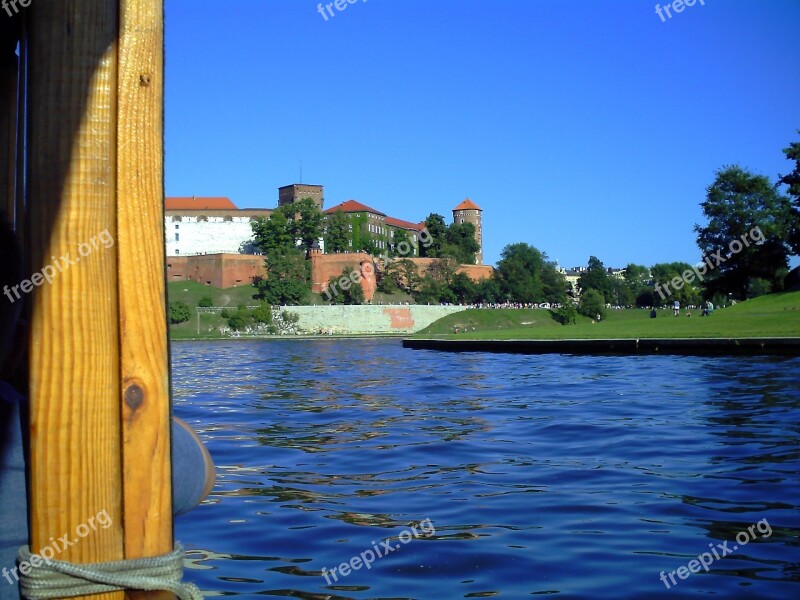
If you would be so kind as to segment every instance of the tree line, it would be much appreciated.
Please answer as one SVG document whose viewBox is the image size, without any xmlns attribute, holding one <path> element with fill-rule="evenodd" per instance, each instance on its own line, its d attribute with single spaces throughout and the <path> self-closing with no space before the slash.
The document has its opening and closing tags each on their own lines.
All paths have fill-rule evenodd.
<svg viewBox="0 0 800 600">
<path fill-rule="evenodd" d="M 419 249 L 420 256 L 440 259 L 421 276 L 413 262 L 400 257 L 377 275 L 378 291 L 385 293 L 406 292 L 418 303 L 488 304 L 562 304 L 572 308 L 571 298 L 582 297 L 577 310 L 592 317 L 603 313 L 605 305 L 656 307 L 677 301 L 684 305 L 697 305 L 706 299 L 723 306 L 731 299 L 741 300 L 784 289 L 790 284 L 789 257 L 800 254 L 800 142 L 795 142 L 783 151 L 793 170 L 774 182 L 737 165 L 719 168 L 700 205 L 707 224 L 693 226 L 702 258 L 715 257 L 711 268 L 707 267 L 702 277 L 686 282 L 686 272 L 697 272 L 693 265 L 683 262 L 660 263 L 650 266 L 629 263 L 620 276 L 611 275 L 600 259 L 592 255 L 574 290 L 546 253 L 524 242 L 506 245 L 491 277 L 476 282 L 458 270 L 458 264 L 473 263 L 478 248 L 472 223 L 447 225 L 442 215 L 432 214 L 424 221 L 433 243 Z M 255 245 L 266 255 L 268 276 L 258 284 L 261 299 L 274 304 L 298 304 L 308 295 L 310 271 L 304 254 L 322 234 L 322 215 L 312 201 L 306 200 L 279 208 L 270 220 L 254 224 Z M 338 212 L 329 217 L 325 240 L 329 252 L 359 249 L 377 256 L 379 251 L 365 240 L 349 243 Z M 354 285 L 351 293 L 338 296 L 335 302 L 362 303 L 363 297 Z M 759 237 L 740 249 L 731 243 L 742 239 L 758 227 Z M 574 317 L 569 307 L 561 314 L 566 323 Z M 668 296 L 659 292 L 670 284 Z M 779 189 L 783 184 L 787 189 L 785 196 Z"/>
</svg>

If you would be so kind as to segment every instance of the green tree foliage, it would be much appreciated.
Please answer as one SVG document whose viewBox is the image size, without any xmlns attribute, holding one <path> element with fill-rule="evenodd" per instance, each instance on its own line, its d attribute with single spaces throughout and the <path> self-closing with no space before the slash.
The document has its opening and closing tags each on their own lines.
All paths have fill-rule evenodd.
<svg viewBox="0 0 800 600">
<path fill-rule="evenodd" d="M 254 322 L 258 324 L 269 325 L 271 324 L 273 319 L 271 306 L 269 304 L 261 302 L 259 306 L 252 311 L 251 315 Z"/>
<path fill-rule="evenodd" d="M 266 263 L 266 276 L 256 284 L 258 292 L 255 297 L 271 305 L 296 305 L 303 304 L 307 299 L 310 288 L 310 264 L 305 258 L 304 251 L 297 249 L 273 250 L 267 254 Z"/>
<path fill-rule="evenodd" d="M 789 225 L 789 241 L 792 251 L 796 255 L 800 255 L 800 142 L 795 142 L 783 150 L 788 160 L 794 161 L 794 167 L 793 171 L 781 177 L 779 182 L 788 186 L 788 194 L 792 199 L 794 204 L 791 215 L 791 221 Z"/>
<path fill-rule="evenodd" d="M 562 302 L 566 299 L 566 283 L 563 277 L 557 270 L 554 263 L 547 261 L 547 255 L 532 246 L 525 243 L 517 243 L 506 246 L 503 250 L 495 274 L 496 281 L 501 291 L 502 300 L 496 301 L 508 301 L 525 303 Z"/>
<path fill-rule="evenodd" d="M 695 225 L 698 245 L 704 256 L 711 256 L 719 252 L 722 260 L 712 258 L 713 266 L 705 277 L 706 295 L 712 295 L 717 292 L 725 293 L 729 292 L 742 299 L 747 298 L 751 279 L 760 278 L 771 282 L 776 289 L 783 287 L 778 275 L 788 266 L 789 244 L 793 219 L 791 203 L 786 197 L 780 195 L 766 177 L 753 174 L 737 166 L 733 166 L 717 171 L 714 183 L 708 188 L 706 200 L 701 204 L 704 216 L 709 220 L 706 226 Z M 731 244 L 737 240 L 750 242 L 738 252 L 732 252 Z M 763 241 L 756 245 L 750 233 L 756 227 L 760 228 L 759 241 L 763 235 Z"/>
<path fill-rule="evenodd" d="M 347 216 L 343 211 L 336 211 L 328 215 L 326 231 L 324 239 L 325 241 L 325 253 L 339 253 L 347 251 L 350 249 L 349 243 L 351 239 L 349 228 L 350 221 Z"/>
<path fill-rule="evenodd" d="M 172 301 L 169 305 L 169 318 L 171 324 L 179 324 L 188 321 L 191 315 L 190 308 L 184 301 Z"/>
<path fill-rule="evenodd" d="M 480 246 L 475 238 L 476 232 L 474 224 L 466 222 L 462 224 L 454 223 L 449 226 L 445 234 L 445 244 L 443 244 L 439 251 L 442 257 L 448 256 L 456 259 L 459 264 L 476 264 L 476 253 L 480 250 Z"/>
<path fill-rule="evenodd" d="M 448 226 L 445 222 L 444 217 L 438 214 L 430 214 L 425 221 L 425 226 L 430 236 L 430 245 L 420 247 L 420 256 L 431 258 L 454 258 L 459 264 L 475 264 L 476 260 L 475 254 L 481 249 L 475 238 L 475 226 L 471 223 L 453 223 Z"/>
<path fill-rule="evenodd" d="M 415 256 L 414 245 L 409 235 L 407 230 L 400 228 L 395 228 L 392 244 L 389 250 L 389 257 L 404 257 L 409 258 Z"/>
<path fill-rule="evenodd" d="M 567 300 L 566 302 L 562 303 L 556 313 L 556 319 L 564 325 L 576 324 L 577 320 L 577 316 L 578 314 L 574 304 L 571 300 Z"/>
<path fill-rule="evenodd" d="M 425 226 L 430 236 L 431 242 L 427 247 L 421 246 L 420 249 L 421 256 L 431 258 L 437 258 L 441 256 L 441 249 L 446 240 L 447 226 L 443 216 L 432 212 L 425 220 Z"/>
<path fill-rule="evenodd" d="M 291 249 L 295 247 L 295 239 L 285 211 L 283 207 L 279 207 L 271 215 L 269 219 L 259 218 L 251 224 L 253 231 L 253 243 L 258 250 L 263 254 L 267 254 L 274 251 Z"/>
<path fill-rule="evenodd" d="M 671 263 L 660 263 L 652 266 L 651 270 L 654 286 L 652 297 L 653 306 L 669 305 L 677 299 L 682 306 L 696 305 L 700 304 L 702 297 L 701 289 L 697 280 L 690 281 L 691 277 L 684 278 L 683 276 L 687 271 L 692 273 L 692 266 L 685 262 L 673 262 Z M 677 289 L 676 282 L 682 289 Z M 651 298 L 647 295 L 644 299 Z"/>
<path fill-rule="evenodd" d="M 597 257 L 591 256 L 588 261 L 587 270 L 578 278 L 578 286 L 581 290 L 582 294 L 586 291 L 592 289 L 598 291 L 607 303 L 616 302 L 615 284 L 604 265 Z"/>
<path fill-rule="evenodd" d="M 356 266 L 347 266 L 343 268 L 340 276 L 331 277 L 328 282 L 327 289 L 330 293 L 322 292 L 321 296 L 324 300 L 337 305 L 359 305 L 365 303 L 365 298 L 360 279 L 355 282 L 351 279 L 352 272 L 358 273 L 360 269 Z"/>
<path fill-rule="evenodd" d="M 322 226 L 323 216 L 317 205 L 309 198 L 304 198 L 298 202 L 284 205 L 277 208 L 271 215 L 269 219 L 258 219 L 252 223 L 253 235 L 253 245 L 264 254 L 269 254 L 275 251 L 283 252 L 297 248 L 298 242 L 303 250 L 308 251 L 322 236 Z"/>
<path fill-rule="evenodd" d="M 453 277 L 449 287 L 454 294 L 456 303 L 463 304 L 471 304 L 477 302 L 478 294 L 478 286 L 466 273 L 456 273 Z"/>
<path fill-rule="evenodd" d="M 198 303 L 198 307 L 205 308 L 213 307 L 213 303 L 212 299 L 208 296 L 204 296 L 204 297 L 200 299 Z"/>
<path fill-rule="evenodd" d="M 476 284 L 474 303 L 499 303 L 504 301 L 502 288 L 495 277 L 480 279 Z"/>
<path fill-rule="evenodd" d="M 282 208 L 286 213 L 289 220 L 290 229 L 293 239 L 299 241 L 303 249 L 308 252 L 311 248 L 322 236 L 323 215 L 319 208 L 311 198 L 303 198 L 297 202 L 284 205 Z"/>
<path fill-rule="evenodd" d="M 381 279 L 389 278 L 393 281 L 396 287 L 408 293 L 413 294 L 418 291 L 421 281 L 417 268 L 413 261 L 406 259 L 400 259 L 389 263 L 381 276 Z"/>
<path fill-rule="evenodd" d="M 602 320 L 606 315 L 606 304 L 605 299 L 601 293 L 594 289 L 590 288 L 582 293 L 577 313 L 595 320 L 599 315 Z"/>
</svg>

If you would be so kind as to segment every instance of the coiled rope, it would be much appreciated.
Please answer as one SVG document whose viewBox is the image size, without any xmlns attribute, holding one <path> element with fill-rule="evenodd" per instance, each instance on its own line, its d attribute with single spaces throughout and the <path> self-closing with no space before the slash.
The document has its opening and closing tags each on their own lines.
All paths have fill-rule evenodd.
<svg viewBox="0 0 800 600">
<path fill-rule="evenodd" d="M 184 549 L 178 542 L 173 552 L 161 556 L 81 565 L 39 557 L 40 566 L 32 567 L 27 575 L 20 573 L 20 590 L 23 597 L 32 600 L 44 600 L 56 598 L 90 595 L 99 593 L 125 590 L 168 591 L 173 593 L 181 600 L 202 600 L 203 596 L 195 584 L 182 582 Z M 22 546 L 18 552 L 18 560 L 30 563 L 33 556 L 28 546 Z"/>
</svg>

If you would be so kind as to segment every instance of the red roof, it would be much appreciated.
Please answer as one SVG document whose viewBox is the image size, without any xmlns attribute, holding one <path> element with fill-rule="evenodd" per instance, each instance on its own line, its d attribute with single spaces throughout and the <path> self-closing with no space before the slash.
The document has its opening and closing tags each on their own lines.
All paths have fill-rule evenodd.
<svg viewBox="0 0 800 600">
<path fill-rule="evenodd" d="M 238 210 L 235 204 L 227 197 L 173 197 L 165 199 L 165 206 L 166 210 Z"/>
<path fill-rule="evenodd" d="M 358 212 L 367 212 L 383 216 L 387 216 L 384 213 L 365 205 L 354 200 L 349 200 L 324 211 L 326 214 L 330 214 L 334 212 L 341 211 L 349 213 Z"/>
<path fill-rule="evenodd" d="M 424 228 L 424 221 L 421 225 L 387 216 L 385 220 L 386 224 L 395 227 L 397 227 L 409 230 L 420 231 Z"/>
<path fill-rule="evenodd" d="M 481 211 L 481 209 L 473 202 L 468 198 L 467 198 L 452 210 L 477 210 Z"/>
</svg>

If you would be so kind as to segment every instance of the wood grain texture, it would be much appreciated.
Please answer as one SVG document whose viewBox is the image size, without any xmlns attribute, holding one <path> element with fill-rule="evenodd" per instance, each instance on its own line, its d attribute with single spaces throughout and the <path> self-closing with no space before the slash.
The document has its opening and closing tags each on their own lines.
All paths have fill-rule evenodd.
<svg viewBox="0 0 800 600">
<path fill-rule="evenodd" d="M 31 540 L 34 553 L 64 534 L 77 541 L 57 555 L 59 559 L 83 563 L 123 559 L 122 479 L 121 448 L 118 283 L 116 247 L 99 247 L 82 257 L 79 248 L 106 231 L 116 238 L 117 51 L 118 7 L 114 0 L 38 0 L 28 9 L 29 41 L 29 239 L 33 272 L 57 263 L 62 266 L 51 282 L 35 289 L 30 346 L 31 454 Z M 79 536 L 78 528 L 104 510 L 114 523 Z M 109 593 L 93 597 L 123 599 L 124 593 Z"/>
<path fill-rule="evenodd" d="M 173 546 L 170 456 L 170 413 L 166 301 L 163 190 L 163 6 L 161 0 L 120 0 L 119 81 L 119 141 L 117 199 L 122 403 L 125 538 L 125 554 L 127 558 L 159 555 L 171 551 Z M 171 594 L 161 593 L 158 597 L 170 598 Z"/>
</svg>

